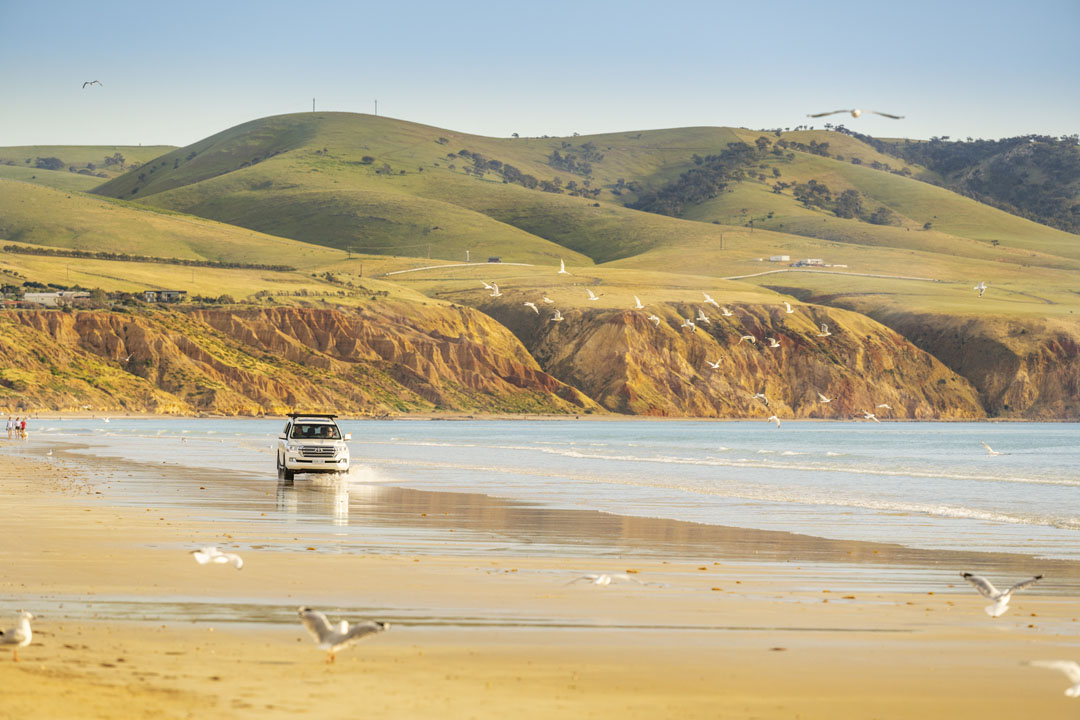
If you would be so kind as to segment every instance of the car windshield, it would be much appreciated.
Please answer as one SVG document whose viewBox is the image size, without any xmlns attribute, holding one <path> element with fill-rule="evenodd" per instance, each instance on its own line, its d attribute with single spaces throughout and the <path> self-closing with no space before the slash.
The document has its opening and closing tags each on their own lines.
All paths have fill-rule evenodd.
<svg viewBox="0 0 1080 720">
<path fill-rule="evenodd" d="M 316 424 L 298 423 L 293 426 L 291 434 L 291 439 L 321 440 L 325 440 L 329 439 L 333 440 L 340 439 L 338 428 L 333 425 L 322 423 Z"/>
</svg>

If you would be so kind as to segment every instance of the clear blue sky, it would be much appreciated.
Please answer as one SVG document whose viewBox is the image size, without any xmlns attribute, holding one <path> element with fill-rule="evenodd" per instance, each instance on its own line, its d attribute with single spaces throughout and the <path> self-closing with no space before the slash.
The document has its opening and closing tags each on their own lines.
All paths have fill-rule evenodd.
<svg viewBox="0 0 1080 720">
<path fill-rule="evenodd" d="M 903 122 L 871 117 L 838 121 L 875 136 L 999 137 L 1032 133 L 1059 135 L 1080 132 L 1080 0 L 892 2 L 692 2 L 687 0 L 603 2 L 447 2 L 310 0 L 300 3 L 240 0 L 171 2 L 0 0 L 0 144 L 185 144 L 257 117 L 310 110 L 313 96 L 319 109 L 371 113 L 377 98 L 380 114 L 467 132 L 498 136 L 585 133 L 699 125 L 790 127 L 809 122 L 806 113 L 849 107 L 871 108 L 908 116 Z M 81 82 L 95 79 L 104 85 L 83 90 Z"/>
</svg>

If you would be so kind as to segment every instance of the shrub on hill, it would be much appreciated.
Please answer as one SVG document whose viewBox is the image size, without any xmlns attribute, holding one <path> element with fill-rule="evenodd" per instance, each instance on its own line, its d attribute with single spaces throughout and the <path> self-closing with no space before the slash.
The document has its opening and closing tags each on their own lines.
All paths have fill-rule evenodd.
<svg viewBox="0 0 1080 720">
<path fill-rule="evenodd" d="M 738 182 L 745 179 L 750 165 L 761 155 L 761 151 L 741 142 L 727 144 L 727 148 L 718 155 L 693 156 L 695 167 L 684 172 L 677 179 L 654 191 L 646 191 L 640 194 L 637 201 L 629 204 L 631 208 L 664 215 L 679 216 L 686 206 L 717 197 L 730 182 Z"/>
</svg>

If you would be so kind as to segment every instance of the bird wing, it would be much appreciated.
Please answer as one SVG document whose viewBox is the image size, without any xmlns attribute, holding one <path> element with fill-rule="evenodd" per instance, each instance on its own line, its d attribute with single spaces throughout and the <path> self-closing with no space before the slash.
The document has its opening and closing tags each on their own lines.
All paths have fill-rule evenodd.
<svg viewBox="0 0 1080 720">
<path fill-rule="evenodd" d="M 1013 593 L 1026 588 L 1038 582 L 1044 576 L 1038 575 L 1015 584 L 1004 591 L 1003 595 L 1010 595 Z"/>
<path fill-rule="evenodd" d="M 371 621 L 367 621 L 353 626 L 347 630 L 344 634 L 343 642 L 348 643 L 354 642 L 365 636 L 383 631 L 386 627 L 385 623 L 380 623 Z"/>
<path fill-rule="evenodd" d="M 83 83 L 82 87 L 85 89 L 85 88 L 89 83 L 88 81 Z"/>
<path fill-rule="evenodd" d="M 828 398 L 819 392 L 817 394 L 822 401 L 826 401 L 829 399 Z"/>
<path fill-rule="evenodd" d="M 974 586 L 979 593 L 990 600 L 997 600 L 1000 594 L 994 585 L 988 580 L 981 576 L 968 573 L 962 573 L 962 577 Z"/>
<path fill-rule="evenodd" d="M 864 111 L 882 116 L 893 119 L 903 119 L 904 116 L 895 115 L 878 111 Z"/>
<path fill-rule="evenodd" d="M 1030 665 L 1061 671 L 1074 683 L 1080 683 L 1080 664 L 1074 661 L 1056 660 L 1058 661 L 1032 661 Z"/>
<path fill-rule="evenodd" d="M 211 556 L 207 554 L 205 550 L 198 550 L 190 552 L 198 564 L 203 565 L 207 564 L 210 560 Z"/>
<path fill-rule="evenodd" d="M 491 285 L 486 282 L 482 281 L 484 288 L 490 290 L 494 289 Z"/>
<path fill-rule="evenodd" d="M 982 446 L 991 454 L 995 454 L 995 452 L 987 443 L 983 442 L 981 442 Z"/>
<path fill-rule="evenodd" d="M 843 110 L 838 110 L 821 113 L 813 114 L 808 114 L 807 117 L 822 117 L 834 114 L 841 113 L 849 113 L 853 111 L 849 109 Z"/>
<path fill-rule="evenodd" d="M 321 643 L 335 633 L 326 617 L 323 613 L 312 610 L 307 610 L 300 613 L 300 618 L 302 623 L 316 641 Z"/>
<path fill-rule="evenodd" d="M 222 555 L 226 563 L 232 563 L 238 570 L 242 568 L 244 563 L 242 559 L 238 554 L 232 553 L 226 553 Z"/>
<path fill-rule="evenodd" d="M 566 583 L 566 585 L 573 584 L 580 581 L 587 580 L 591 582 L 594 582 L 599 579 L 600 575 L 596 574 L 588 574 L 576 578 Z"/>
</svg>

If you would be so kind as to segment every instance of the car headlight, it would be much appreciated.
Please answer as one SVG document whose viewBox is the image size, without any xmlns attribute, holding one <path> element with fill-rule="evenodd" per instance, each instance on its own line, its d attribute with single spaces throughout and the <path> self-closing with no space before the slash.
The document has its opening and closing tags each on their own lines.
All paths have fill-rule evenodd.
<svg viewBox="0 0 1080 720">
<path fill-rule="evenodd" d="M 286 450 L 290 452 L 299 452 L 301 448 L 301 444 L 291 443 L 286 444 Z"/>
</svg>

